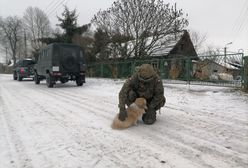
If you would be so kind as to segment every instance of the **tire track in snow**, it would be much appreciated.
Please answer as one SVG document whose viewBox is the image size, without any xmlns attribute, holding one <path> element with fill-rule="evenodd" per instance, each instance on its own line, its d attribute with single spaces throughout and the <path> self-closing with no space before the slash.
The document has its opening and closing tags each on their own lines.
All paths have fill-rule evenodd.
<svg viewBox="0 0 248 168">
<path fill-rule="evenodd" d="M 172 125 L 176 124 L 177 127 L 194 136 L 202 139 L 211 143 L 215 143 L 221 146 L 225 146 L 234 145 L 232 149 L 234 151 L 245 154 L 247 149 L 238 147 L 242 144 L 244 146 L 248 144 L 244 143 L 248 140 L 247 134 L 244 134 L 248 132 L 248 127 L 246 126 L 239 125 L 239 123 L 236 123 L 236 125 L 223 124 L 224 121 L 219 121 L 208 117 L 204 117 L 204 118 L 208 118 L 208 122 L 207 120 L 202 120 L 202 118 L 203 114 L 186 114 L 184 111 L 180 112 L 180 110 L 175 110 L 170 108 L 168 110 L 170 114 L 170 116 L 168 116 L 170 121 L 174 121 Z M 235 140 L 235 144 L 231 142 Z M 199 113 L 202 111 L 198 109 Z M 180 121 L 180 124 L 178 124 L 178 121 Z M 236 134 L 233 133 L 236 132 Z M 199 128 L 194 128 L 197 127 Z"/>
<path fill-rule="evenodd" d="M 65 126 L 66 125 L 63 121 L 61 124 Z M 26 96 L 24 95 L 20 96 L 23 98 Z M 108 155 L 111 155 L 111 152 L 108 152 Z M 73 129 L 70 128 L 69 130 L 71 131 Z M 113 156 L 110 157 L 113 158 L 114 158 L 114 154 Z M 124 167 L 128 167 L 126 164 Z M 58 120 L 56 121 L 60 121 L 60 122 L 62 121 Z M 77 115 L 76 117 L 78 117 Z M 36 105 L 37 105 L 37 104 L 36 103 Z M 46 112 L 47 112 L 47 111 L 46 110 Z M 62 118 L 63 118 L 63 117 L 62 116 Z"/>
<path fill-rule="evenodd" d="M 203 130 L 197 129 L 193 127 L 197 125 L 198 125 L 197 123 L 196 125 L 194 120 L 194 124 L 190 127 L 188 126 L 190 122 L 183 117 L 181 117 L 180 120 L 181 121 L 186 121 L 182 127 L 181 123 L 176 125 L 177 127 L 174 129 L 185 129 L 185 127 L 189 130 L 190 130 L 189 134 L 182 133 L 178 133 L 172 132 L 169 134 L 170 138 L 171 139 L 176 142 L 178 142 L 189 147 L 194 147 L 192 148 L 199 152 L 197 153 L 201 153 L 205 151 L 210 154 L 212 154 L 219 158 L 223 159 L 223 157 L 226 161 L 228 166 L 229 164 L 233 163 L 228 161 L 232 161 L 235 163 L 237 163 L 236 166 L 242 165 L 243 166 L 247 164 L 246 160 L 245 159 L 246 155 L 244 150 L 242 155 L 239 150 L 237 153 L 236 151 L 232 149 L 228 149 L 220 143 L 218 145 L 218 142 L 214 141 L 215 139 L 211 140 L 211 137 L 210 140 L 205 136 L 200 136 L 202 135 L 206 135 L 207 131 L 206 129 L 206 133 L 203 133 Z M 168 132 L 164 133 L 157 130 L 162 130 L 162 128 L 160 129 L 155 128 L 157 129 L 153 129 L 153 131 L 159 134 L 167 134 L 168 136 Z M 185 137 L 186 136 L 192 140 L 188 142 L 184 141 L 183 137 Z M 197 133 L 196 134 L 196 136 L 189 135 L 193 132 Z M 179 121 L 177 117 L 176 119 L 172 119 L 175 121 L 174 124 L 177 123 L 176 121 Z M 206 124 L 215 123 L 215 120 L 213 123 L 210 119 L 209 123 L 206 122 Z M 66 95 L 70 95 L 73 97 L 74 95 L 65 92 Z M 202 145 L 199 144 L 199 145 L 194 142 L 197 141 L 201 143 Z M 204 160 L 201 160 L 197 163 L 201 163 L 205 161 Z M 211 135 L 208 131 L 207 136 Z M 189 149 L 188 154 L 192 153 Z M 237 140 L 242 137 L 236 137 Z M 202 121 L 197 121 L 199 123 L 202 123 Z M 199 154 L 196 154 L 197 157 L 199 157 Z M 212 136 L 216 135 L 217 134 L 212 134 Z M 203 145 L 204 144 L 209 144 L 207 145 Z M 204 112 L 202 112 L 203 116 Z M 207 126 L 204 127 L 207 128 Z"/>
<path fill-rule="evenodd" d="M 1 151 L 1 157 L 2 155 L 0 162 L 0 167 L 18 167 L 19 163 L 16 161 L 16 163 L 14 157 L 18 157 L 17 156 L 16 150 L 11 140 L 10 134 L 9 127 L 6 120 L 5 113 L 7 113 L 6 108 L 6 106 L 1 95 L 0 96 L 0 105 L 1 103 L 0 110 L 0 123 L 1 127 L 0 128 L 1 137 L 0 141 L 1 140 L 2 146 L 3 148 L 7 146 L 8 148 L 7 152 L 3 153 L 3 151 Z M 8 158 L 8 160 L 6 160 L 6 155 Z M 1 86 L 0 88 L 0 94 L 1 92 Z M 5 155 L 5 159 L 4 157 Z"/>
<path fill-rule="evenodd" d="M 28 168 L 32 168 L 33 166 L 31 162 L 31 158 L 27 155 L 26 149 L 20 136 L 18 133 L 16 126 L 17 122 L 11 120 L 12 116 L 11 118 L 10 112 L 13 110 L 8 109 L 8 107 L 12 107 L 16 106 L 12 103 L 10 102 L 14 101 L 10 98 L 13 98 L 6 92 L 6 88 L 0 86 L 1 88 L 1 93 L 3 96 L 4 97 L 3 104 L 4 109 L 2 115 L 2 119 L 5 124 L 6 132 L 7 138 L 8 136 L 9 145 L 11 149 L 10 150 L 12 153 L 13 158 L 12 159 L 11 164 L 12 162 L 15 166 L 16 167 Z M 19 112 L 17 108 L 15 112 Z M 17 158 L 18 160 L 15 159 Z"/>
<path fill-rule="evenodd" d="M 54 98 L 54 95 L 57 101 L 58 99 L 61 100 L 59 99 L 66 99 L 66 101 L 64 100 L 65 102 L 66 104 L 67 102 L 66 106 L 68 106 L 68 100 L 73 100 L 72 99 L 66 98 L 62 95 L 59 95 L 59 97 L 56 97 L 53 93 L 52 95 L 49 91 L 46 92 L 45 90 L 46 94 L 45 92 L 46 95 L 51 94 L 51 96 L 53 96 Z M 95 110 L 94 111 L 98 112 L 97 113 L 97 116 L 101 110 L 102 112 L 102 109 L 99 109 L 96 111 L 95 107 L 91 105 L 89 106 L 91 107 Z M 81 106 L 79 104 L 76 106 Z M 65 125 L 63 122 L 62 125 Z M 69 107 L 68 112 L 70 109 Z M 67 107 L 62 107 L 65 108 Z M 70 105 L 70 101 L 69 102 Z M 76 117 L 78 117 L 77 115 Z M 62 116 L 61 118 L 63 118 Z M 112 117 L 111 118 L 112 120 Z"/>
<path fill-rule="evenodd" d="M 185 130 L 183 127 L 189 127 L 185 129 L 189 131 L 195 131 L 193 132 L 192 132 L 194 136 L 200 134 L 200 133 L 205 134 L 207 130 L 199 132 L 194 130 L 196 128 L 192 128 L 202 121 L 196 122 L 197 121 L 192 121 L 187 118 L 185 119 L 180 118 L 180 116 L 175 115 L 173 116 L 169 116 L 172 124 L 178 123 L 179 120 L 183 122 L 183 124 L 181 124 L 175 125 L 175 128 L 171 127 L 171 131 L 179 129 L 179 133 L 175 133 L 175 135 L 171 132 L 168 133 L 165 131 L 158 131 L 163 128 L 156 125 L 149 127 L 144 126 L 145 128 L 138 127 L 134 129 L 127 130 L 124 134 L 128 134 L 133 135 L 130 137 L 135 137 L 138 141 L 142 139 L 143 138 L 147 138 L 146 135 L 148 136 L 148 140 L 144 140 L 142 141 L 147 143 L 147 144 L 158 145 L 154 148 L 159 149 L 157 146 L 167 145 L 166 149 L 161 149 L 163 154 L 164 153 L 168 152 L 166 150 L 172 151 L 175 149 L 179 154 L 180 155 L 184 157 L 189 157 L 187 152 L 192 152 L 197 155 L 202 150 L 198 148 L 189 142 L 184 142 L 183 138 L 185 134 L 181 134 L 182 129 Z M 56 102 L 63 102 L 62 108 L 66 108 L 67 105 L 69 107 L 65 110 L 69 112 L 62 111 L 63 115 L 56 115 L 56 113 L 52 113 L 58 121 L 58 122 L 65 117 L 68 118 L 67 114 L 69 116 L 72 112 L 74 116 L 73 118 L 80 117 L 84 117 L 84 115 L 79 114 L 74 111 L 70 110 L 70 108 L 74 106 L 78 106 L 79 111 L 84 106 L 80 106 L 80 100 L 76 103 L 72 98 L 78 97 L 78 93 L 73 96 L 73 94 L 70 94 L 70 96 L 66 95 L 68 97 L 60 101 L 59 97 L 63 96 L 63 94 L 54 97 L 52 97 L 58 101 Z M 89 112 L 86 114 L 91 114 L 95 113 L 96 117 L 104 120 L 101 121 L 104 123 L 108 123 L 111 115 L 111 120 L 113 116 L 113 110 L 107 111 L 104 112 L 102 109 L 95 109 L 95 108 L 92 103 L 94 101 L 93 99 L 85 102 L 81 102 L 81 104 L 87 105 L 89 109 Z M 60 124 L 65 126 L 65 128 L 68 128 L 68 131 L 76 127 L 76 132 L 82 133 L 79 126 L 78 125 L 74 125 L 74 127 L 69 121 L 69 119 L 64 119 L 64 121 Z M 93 146 L 92 143 L 88 141 L 88 145 L 89 149 L 101 148 L 95 141 L 94 139 L 89 139 L 94 142 Z M 98 136 L 103 138 L 104 136 L 99 133 L 98 127 L 92 127 L 92 129 L 88 132 L 93 132 L 98 135 Z M 123 150 L 118 151 L 119 149 L 117 148 L 118 150 L 112 150 L 117 156 L 117 158 L 122 157 L 128 157 L 127 155 L 123 154 L 118 154 Z M 113 108 L 115 105 L 112 106 L 110 101 L 110 105 L 104 104 L 106 103 L 101 102 L 101 98 L 100 101 L 95 103 L 97 104 L 101 103 L 101 104 L 102 106 L 106 106 L 109 108 Z M 122 134 L 123 133 L 116 132 L 117 135 L 121 134 L 121 138 L 122 138 L 127 141 L 126 145 L 130 145 L 131 141 L 125 138 Z M 49 97 L 53 95 L 47 93 L 52 92 L 54 92 L 48 89 L 46 91 L 41 93 L 49 96 Z M 130 155 L 135 154 L 138 152 L 136 151 L 132 151 L 134 150 L 130 149 L 127 151 Z M 149 156 L 147 151 L 139 149 L 142 147 L 138 146 L 137 147 L 138 149 L 146 154 L 145 156 Z M 192 161 L 197 160 L 196 163 L 202 160 L 200 159 L 195 159 L 192 155 L 192 158 L 187 158 Z M 110 136 L 107 134 L 111 134 L 108 129 L 108 131 L 107 131 L 103 133 L 106 136 Z M 52 112 L 47 107 L 43 106 L 44 110 Z M 166 138 L 162 137 L 167 133 L 168 134 L 167 136 L 169 140 L 167 142 Z M 204 167 L 210 167 L 212 166 L 207 164 L 206 162 Z M 56 112 L 60 109 L 61 109 L 61 107 L 57 107 L 57 109 L 54 108 Z M 70 102 L 71 98 L 74 103 L 75 104 L 70 104 Z M 95 160 L 97 161 L 93 164 L 101 162 L 101 160 Z M 208 126 L 209 122 L 206 121 L 205 125 Z M 97 136 L 93 134 L 90 136 L 96 137 L 98 137 Z M 102 149 L 104 150 L 106 146 L 103 145 Z M 175 143 L 172 141 L 179 141 L 179 143 Z M 154 138 L 154 135 L 156 135 L 159 134 L 159 136 L 158 136 Z M 143 132 L 146 128 L 148 132 Z M 184 149 L 188 150 L 184 154 Z M 154 155 L 157 157 L 161 157 L 158 153 L 158 156 Z M 60 92 L 62 90 L 57 90 L 57 92 Z M 89 95 L 85 95 L 86 99 Z M 211 119 L 211 122 L 216 122 Z M 158 138 L 158 141 L 153 140 Z M 173 164 L 171 164 L 170 167 L 173 167 Z M 36 101 L 39 103 L 40 99 Z M 109 116 L 109 117 L 103 117 L 107 115 Z M 27 99 L 29 98 L 30 100 L 30 97 L 26 97 Z M 52 107 L 56 106 L 56 104 L 52 106 Z M 176 136 L 173 139 L 173 135 Z M 116 138 L 114 135 L 112 138 Z M 171 160 L 169 158 L 169 161 L 165 160 L 168 162 Z M 102 112 L 103 114 L 99 116 Z M 102 133 L 104 130 L 101 130 Z M 90 111 L 91 107 L 92 111 Z M 154 130 L 152 129 L 150 128 L 154 128 Z M 198 141 L 196 138 L 196 142 Z M 172 146 L 171 150 L 170 146 Z M 146 149 L 146 147 L 143 148 Z M 205 139 L 208 140 L 210 139 Z M 186 143 L 188 144 L 183 144 Z M 84 150 L 83 146 L 82 147 Z M 190 147 L 192 146 L 193 148 Z M 204 150 L 206 149 L 201 149 Z M 155 152 L 150 152 L 153 153 Z"/>
<path fill-rule="evenodd" d="M 194 138 L 194 140 L 198 140 L 199 141 L 204 142 L 213 147 L 213 149 L 209 148 L 211 147 L 205 147 L 208 145 L 202 146 L 198 145 L 191 142 L 185 142 L 182 137 L 184 136 L 179 133 L 170 133 L 168 136 L 168 132 L 162 134 L 167 136 L 167 146 L 174 147 L 181 155 L 180 151 L 183 151 L 183 155 L 188 159 L 193 160 L 199 160 L 195 163 L 206 165 L 205 166 L 207 167 L 211 166 L 206 163 L 204 164 L 204 160 L 203 159 L 199 157 L 201 152 L 207 151 L 211 154 L 215 154 L 217 156 L 215 157 L 224 158 L 229 158 L 230 160 L 234 160 L 235 162 L 239 162 L 244 165 L 245 164 L 244 160 L 240 158 L 237 155 L 237 158 L 233 159 L 231 158 L 236 155 L 234 154 L 229 155 L 225 155 L 221 152 L 217 150 L 220 148 L 226 151 L 227 150 L 226 148 L 214 143 L 210 141 L 206 141 L 205 138 L 207 137 L 199 138 Z M 78 103 L 77 106 L 80 106 L 82 103 L 79 98 L 78 100 L 78 96 L 76 96 L 70 93 L 63 91 L 63 93 L 59 92 L 51 95 L 53 96 L 57 95 L 56 96 L 64 98 L 67 100 L 73 100 L 73 101 Z M 186 128 L 190 130 L 189 132 L 192 132 L 192 130 L 196 130 L 198 131 L 197 135 L 205 135 L 201 129 L 200 131 L 197 129 L 193 127 L 197 125 L 190 124 L 193 126 L 189 128 L 188 124 L 192 122 L 186 121 L 184 126 L 177 124 L 175 130 L 181 127 Z M 164 143 L 165 137 L 163 136 L 160 137 L 156 136 L 163 133 L 161 132 L 156 131 L 161 129 L 154 129 L 152 135 L 151 133 L 151 137 L 156 137 L 156 140 L 159 140 Z M 95 109 L 99 109 L 99 112 L 103 113 L 101 109 L 100 108 L 95 108 L 94 104 L 87 104 L 90 102 L 99 102 L 95 104 L 101 103 L 101 99 L 100 101 L 96 101 L 92 100 L 84 102 L 83 103 L 83 104 L 89 106 L 93 106 L 95 111 Z M 82 99 L 86 99 L 84 98 L 91 99 L 87 96 L 83 97 L 81 96 Z M 184 117 L 180 118 L 180 122 L 181 120 L 185 121 Z M 192 134 L 187 136 L 193 138 Z M 102 104 L 106 105 L 106 102 Z M 113 105 L 115 104 L 109 103 L 107 103 Z M 174 119 L 175 122 L 178 119 Z M 192 153 L 196 153 L 193 156 Z M 106 116 L 106 113 L 103 115 Z M 208 122 L 205 123 L 209 124 Z"/>
<path fill-rule="evenodd" d="M 183 149 L 183 151 L 188 151 L 183 153 L 185 154 L 191 155 L 193 153 L 194 149 L 190 149 L 190 146 L 186 146 L 180 142 L 178 142 L 178 139 L 172 139 L 172 137 L 168 137 L 167 140 L 167 142 L 169 142 L 167 146 L 173 147 L 179 151 Z M 46 94 L 51 94 L 49 95 L 54 96 L 58 99 L 64 99 L 72 101 L 75 103 L 76 102 L 78 103 L 77 106 L 81 106 L 82 102 L 80 100 L 79 101 L 77 96 L 76 99 L 74 95 L 69 96 L 69 94 L 65 93 L 57 92 L 54 94 L 49 93 L 51 92 L 46 92 L 45 90 Z M 95 104 L 86 104 L 89 102 L 87 101 L 88 102 L 83 102 L 84 105 L 89 105 L 87 106 L 93 107 L 94 110 L 98 109 L 97 110 L 102 113 L 102 109 L 101 108 L 97 108 L 93 105 Z M 156 140 L 156 142 L 159 138 L 153 133 L 152 135 L 151 133 L 151 137 L 154 136 Z M 159 139 L 163 142 L 164 137 L 163 137 Z M 184 156 L 185 157 L 188 159 L 190 157 Z M 92 102 L 93 102 L 93 99 L 89 101 Z M 98 101 L 98 103 L 101 103 L 101 101 Z M 201 163 L 199 160 L 198 164 Z M 84 99 L 85 99 L 85 97 L 81 97 Z M 106 113 L 103 115 L 106 116 Z M 109 103 L 112 105 L 114 104 Z M 180 151 L 179 154 L 181 154 Z M 43 89 L 42 91 L 44 91 Z M 88 97 L 87 99 L 89 99 Z M 97 114 L 99 114 L 98 112 Z M 107 114 L 109 114 L 108 112 Z M 142 133 L 144 133 L 143 131 Z M 59 97 L 56 97 L 57 96 Z"/>
<path fill-rule="evenodd" d="M 71 124 L 69 122 L 65 122 L 64 123 L 63 118 L 65 118 L 68 113 L 62 114 L 60 113 L 62 112 L 57 113 L 58 112 L 57 108 L 55 111 L 57 112 L 55 113 L 48 112 L 50 111 L 46 109 L 48 108 L 43 106 L 44 105 L 37 104 L 37 101 L 35 104 L 38 109 L 40 108 L 42 112 L 42 110 L 43 110 L 51 116 L 55 120 L 59 123 L 60 123 L 60 127 L 61 126 L 65 129 L 69 131 L 66 131 L 70 134 L 72 134 L 73 130 L 75 129 L 75 125 L 72 127 L 67 128 L 69 127 L 67 126 Z M 26 97 L 26 101 L 30 99 L 26 94 L 21 94 L 21 93 L 17 96 L 20 96 L 20 99 L 21 97 L 24 102 Z M 118 165 L 123 165 L 123 163 L 116 162 L 118 163 Z M 124 164 L 123 168 L 124 167 L 130 167 Z M 113 156 L 109 157 L 111 158 L 115 158 L 114 154 Z M 91 127 L 91 129 L 95 129 L 97 128 Z M 69 111 L 70 108 L 69 108 L 65 111 Z M 78 118 L 77 114 L 75 117 L 76 118 Z M 65 106 L 68 106 L 68 104 L 65 104 Z M 89 132 L 88 132 L 86 136 L 88 136 Z M 89 143 L 92 142 L 94 141 L 89 141 Z M 15 93 L 15 91 L 11 91 L 14 93 Z M 110 152 L 109 155 L 112 155 Z M 80 144 L 79 142 L 78 144 Z M 90 146 L 92 146 L 91 144 Z M 115 162 L 117 161 L 113 161 Z M 59 116 L 61 117 L 58 117 Z"/>
</svg>

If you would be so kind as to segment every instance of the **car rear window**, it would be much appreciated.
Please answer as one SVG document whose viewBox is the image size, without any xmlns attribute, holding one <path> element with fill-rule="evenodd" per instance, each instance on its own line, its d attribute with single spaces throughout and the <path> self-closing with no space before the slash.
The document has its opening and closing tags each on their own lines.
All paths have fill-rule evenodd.
<svg viewBox="0 0 248 168">
<path fill-rule="evenodd" d="M 34 61 L 32 60 L 23 60 L 21 67 L 22 66 L 27 66 L 35 64 L 34 63 Z"/>
</svg>

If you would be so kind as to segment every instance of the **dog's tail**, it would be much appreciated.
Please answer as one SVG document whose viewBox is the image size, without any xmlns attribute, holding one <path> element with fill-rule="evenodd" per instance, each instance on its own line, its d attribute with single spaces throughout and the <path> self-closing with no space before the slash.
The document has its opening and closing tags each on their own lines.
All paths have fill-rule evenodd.
<svg viewBox="0 0 248 168">
<path fill-rule="evenodd" d="M 128 127 L 128 126 L 125 122 L 121 121 L 118 119 L 118 114 L 114 119 L 112 125 L 111 124 L 112 129 L 120 129 L 118 130 L 123 129 L 124 129 Z"/>
</svg>

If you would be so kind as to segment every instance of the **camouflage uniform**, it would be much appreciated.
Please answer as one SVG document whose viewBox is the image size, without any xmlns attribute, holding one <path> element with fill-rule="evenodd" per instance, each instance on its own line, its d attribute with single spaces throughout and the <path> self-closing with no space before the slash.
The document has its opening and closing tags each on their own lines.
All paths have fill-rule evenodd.
<svg viewBox="0 0 248 168">
<path fill-rule="evenodd" d="M 154 70 L 151 65 L 147 64 L 143 64 L 134 75 L 125 82 L 122 88 L 119 93 L 119 105 L 120 111 L 119 116 L 120 120 L 125 120 L 126 114 L 125 109 L 125 105 L 129 105 L 134 102 L 136 98 L 141 97 L 145 98 L 147 100 L 147 104 L 148 108 L 145 114 L 143 115 L 142 120 L 143 120 L 145 124 L 153 124 L 156 120 L 156 110 L 157 110 L 164 106 L 165 103 L 164 90 L 162 83 L 162 82 L 157 74 Z"/>
</svg>

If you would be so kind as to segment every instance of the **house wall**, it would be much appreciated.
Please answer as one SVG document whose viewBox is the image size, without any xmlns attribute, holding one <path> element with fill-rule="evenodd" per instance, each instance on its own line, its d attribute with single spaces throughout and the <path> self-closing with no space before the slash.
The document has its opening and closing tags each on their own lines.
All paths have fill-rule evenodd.
<svg viewBox="0 0 248 168">
<path fill-rule="evenodd" d="M 184 31 L 184 33 L 181 38 L 170 52 L 168 56 L 165 58 L 169 58 L 168 64 L 165 68 L 166 71 L 168 71 L 169 78 L 174 79 L 180 78 L 184 78 L 188 75 L 186 73 L 188 70 L 187 66 L 190 66 L 189 63 L 190 65 L 189 61 L 195 59 L 193 60 L 197 60 L 199 59 L 197 54 L 195 50 L 189 34 L 187 31 Z"/>
<path fill-rule="evenodd" d="M 186 31 L 184 31 L 184 33 L 181 38 L 175 46 L 171 51 L 169 55 L 170 55 L 171 58 L 175 57 L 175 55 L 178 55 L 178 57 L 182 56 L 186 57 L 184 56 L 191 57 L 197 57 L 197 54 L 194 48 L 194 46 L 190 38 L 190 36 L 188 32 Z"/>
<path fill-rule="evenodd" d="M 194 63 L 193 67 L 193 71 L 194 77 L 198 78 L 202 80 L 208 80 L 206 79 L 214 80 L 218 80 L 219 77 L 221 79 L 224 80 L 226 79 L 222 78 L 221 75 L 223 76 L 224 75 L 225 77 L 228 76 L 228 80 L 232 80 L 238 78 L 236 77 L 240 75 L 240 70 L 238 69 L 229 69 L 225 67 L 210 60 L 206 60 L 202 61 L 199 61 L 195 63 Z"/>
</svg>

